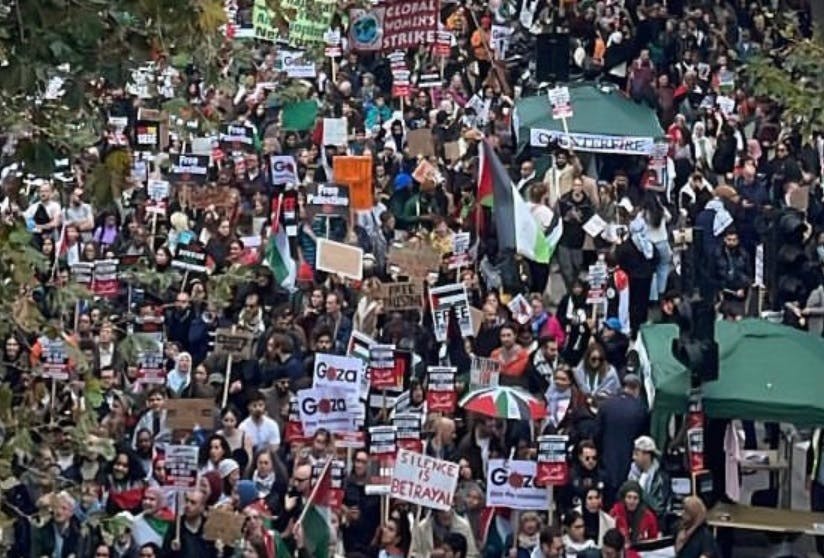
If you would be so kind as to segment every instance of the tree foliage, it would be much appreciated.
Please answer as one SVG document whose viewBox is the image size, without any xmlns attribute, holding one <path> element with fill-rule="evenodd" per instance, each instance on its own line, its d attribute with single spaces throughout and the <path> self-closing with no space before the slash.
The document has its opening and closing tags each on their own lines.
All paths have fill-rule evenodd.
<svg viewBox="0 0 824 558">
<path fill-rule="evenodd" d="M 122 87 L 128 80 L 132 70 L 163 54 L 179 66 L 194 62 L 208 83 L 218 82 L 221 71 L 234 54 L 232 45 L 225 41 L 221 30 L 226 21 L 222 0 L 25 0 L 17 0 L 10 9 L 0 13 L 0 84 L 0 126 L 17 141 L 13 154 L 27 163 L 28 171 L 43 174 L 49 172 L 55 155 L 75 153 L 93 143 L 99 137 L 104 126 L 101 98 L 103 83 Z M 62 78 L 64 94 L 58 99 L 48 99 L 44 94 L 52 78 Z"/>
<path fill-rule="evenodd" d="M 788 126 L 800 130 L 804 137 L 809 137 L 813 132 L 824 130 L 824 9 L 815 5 L 812 10 L 813 37 L 801 36 L 801 27 L 797 12 L 791 10 L 777 11 L 774 15 L 776 28 L 785 44 L 780 48 L 762 54 L 749 61 L 743 70 L 749 85 L 757 96 L 767 97 L 779 103 L 783 122 Z"/>
</svg>

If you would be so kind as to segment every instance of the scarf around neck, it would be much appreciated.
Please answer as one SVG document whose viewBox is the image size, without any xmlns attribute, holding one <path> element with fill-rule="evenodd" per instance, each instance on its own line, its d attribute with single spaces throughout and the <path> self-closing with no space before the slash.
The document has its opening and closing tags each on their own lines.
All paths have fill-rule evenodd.
<svg viewBox="0 0 824 558">
<path fill-rule="evenodd" d="M 647 260 L 652 260 L 654 253 L 654 248 L 652 243 L 647 236 L 647 226 L 640 213 L 639 213 L 629 225 L 631 240 L 636 248 Z"/>
</svg>

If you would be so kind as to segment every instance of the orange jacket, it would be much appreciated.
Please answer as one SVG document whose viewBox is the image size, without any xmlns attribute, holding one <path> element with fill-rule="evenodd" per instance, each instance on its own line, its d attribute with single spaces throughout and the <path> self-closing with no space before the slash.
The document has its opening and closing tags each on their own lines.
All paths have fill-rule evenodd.
<svg viewBox="0 0 824 558">
<path fill-rule="evenodd" d="M 519 377 L 523 375 L 529 362 L 529 352 L 518 345 L 518 350 L 513 358 L 507 362 L 504 359 L 502 346 L 496 349 L 490 354 L 491 358 L 501 363 L 501 375 Z"/>
</svg>

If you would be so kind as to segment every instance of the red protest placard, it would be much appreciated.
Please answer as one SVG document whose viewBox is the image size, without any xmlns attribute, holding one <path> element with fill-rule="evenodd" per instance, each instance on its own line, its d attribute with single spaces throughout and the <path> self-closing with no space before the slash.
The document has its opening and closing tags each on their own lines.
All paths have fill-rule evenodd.
<svg viewBox="0 0 824 558">
<path fill-rule="evenodd" d="M 373 345 L 370 349 L 370 384 L 372 388 L 377 390 L 384 389 L 392 389 L 402 387 L 403 379 L 406 369 L 406 359 L 400 357 L 396 357 L 396 351 L 393 345 Z"/>
<path fill-rule="evenodd" d="M 455 379 L 456 369 L 453 367 L 428 367 L 427 407 L 430 412 L 439 412 L 450 413 L 454 412 L 457 402 L 457 394 L 455 391 Z"/>
<path fill-rule="evenodd" d="M 540 486 L 559 486 L 567 484 L 569 480 L 569 468 L 566 457 L 566 449 L 568 441 L 568 436 L 564 435 L 546 435 L 538 437 L 538 452 L 535 485 Z"/>
</svg>

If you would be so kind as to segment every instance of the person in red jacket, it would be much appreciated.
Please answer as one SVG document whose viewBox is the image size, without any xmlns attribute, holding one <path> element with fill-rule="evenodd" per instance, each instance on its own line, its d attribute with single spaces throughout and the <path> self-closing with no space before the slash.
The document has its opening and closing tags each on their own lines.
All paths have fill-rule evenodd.
<svg viewBox="0 0 824 558">
<path fill-rule="evenodd" d="M 626 558 L 640 558 L 639 554 L 630 548 L 635 543 L 642 541 L 658 539 L 659 535 L 658 521 L 655 515 L 643 502 L 643 490 L 637 481 L 627 481 L 620 487 L 618 500 L 614 505 L 609 514 L 616 520 L 616 527 L 625 537 L 627 546 Z"/>
</svg>

